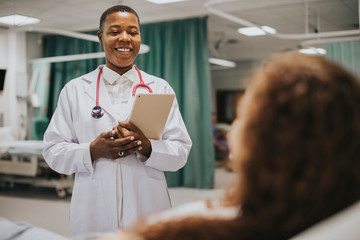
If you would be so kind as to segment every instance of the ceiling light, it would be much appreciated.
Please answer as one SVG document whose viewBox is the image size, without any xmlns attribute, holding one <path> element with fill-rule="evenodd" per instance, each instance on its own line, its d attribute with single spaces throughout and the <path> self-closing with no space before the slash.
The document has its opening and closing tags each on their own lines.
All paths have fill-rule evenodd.
<svg viewBox="0 0 360 240">
<path fill-rule="evenodd" d="M 261 26 L 261 29 L 268 33 L 272 34 L 276 34 L 277 32 L 277 30 L 268 26 Z"/>
<path fill-rule="evenodd" d="M 324 55 L 326 54 L 326 50 L 322 48 L 317 48 L 311 47 L 313 48 L 308 48 L 300 49 L 299 52 L 305 54 L 319 54 Z"/>
<path fill-rule="evenodd" d="M 255 36 L 266 35 L 267 32 L 271 34 L 275 34 L 277 32 L 276 29 L 272 28 L 268 26 L 261 26 L 261 28 L 257 27 L 251 27 L 239 28 L 238 31 L 240 33 L 247 36 Z"/>
<path fill-rule="evenodd" d="M 10 15 L 8 16 L 0 17 L 0 23 L 3 23 L 9 25 L 15 26 L 19 26 L 31 24 L 35 24 L 40 22 L 40 19 L 29 17 L 21 15 Z"/>
<path fill-rule="evenodd" d="M 186 1 L 188 0 L 147 0 L 147 1 L 157 4 L 165 4 L 179 2 Z"/>
<path fill-rule="evenodd" d="M 140 49 L 139 54 L 143 54 L 149 52 L 150 50 L 150 46 L 142 43 L 140 46 Z"/>
<path fill-rule="evenodd" d="M 257 27 L 247 27 L 243 28 L 239 28 L 238 31 L 240 33 L 247 36 L 255 36 L 266 35 L 266 32 L 263 30 Z"/>
<path fill-rule="evenodd" d="M 232 68 L 236 67 L 236 63 L 234 62 L 223 59 L 215 58 L 209 58 L 209 63 L 218 65 Z"/>
</svg>

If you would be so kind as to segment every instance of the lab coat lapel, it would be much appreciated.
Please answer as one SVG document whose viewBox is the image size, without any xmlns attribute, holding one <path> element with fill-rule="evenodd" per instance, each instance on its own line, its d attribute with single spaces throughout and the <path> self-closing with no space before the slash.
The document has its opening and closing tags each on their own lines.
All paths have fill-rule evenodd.
<svg viewBox="0 0 360 240">
<path fill-rule="evenodd" d="M 112 105 L 104 82 L 102 76 L 100 78 L 99 100 L 99 104 L 104 111 L 117 121 L 115 116 L 114 113 Z M 91 98 L 94 104 L 95 107 L 96 103 L 96 96 L 97 80 L 99 72 L 99 66 L 97 69 L 83 76 L 83 80 L 88 81 L 89 83 L 86 88 L 85 91 L 87 95 Z"/>
</svg>

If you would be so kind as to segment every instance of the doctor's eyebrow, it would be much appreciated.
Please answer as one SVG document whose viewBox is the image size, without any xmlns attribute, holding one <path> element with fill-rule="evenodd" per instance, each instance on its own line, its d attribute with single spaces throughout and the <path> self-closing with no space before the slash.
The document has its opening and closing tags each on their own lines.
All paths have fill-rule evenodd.
<svg viewBox="0 0 360 240">
<path fill-rule="evenodd" d="M 113 25 L 109 26 L 109 28 L 121 28 L 121 26 L 119 25 Z M 135 26 L 129 26 L 126 28 L 134 28 L 139 29 L 139 27 L 134 25 Z"/>
</svg>

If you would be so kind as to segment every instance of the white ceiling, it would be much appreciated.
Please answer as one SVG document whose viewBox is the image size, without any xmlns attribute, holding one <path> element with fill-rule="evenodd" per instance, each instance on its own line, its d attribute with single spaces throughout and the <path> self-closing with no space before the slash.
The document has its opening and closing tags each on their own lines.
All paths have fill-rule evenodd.
<svg viewBox="0 0 360 240">
<path fill-rule="evenodd" d="M 291 49 L 297 49 L 305 39 L 287 40 L 281 39 L 271 36 L 247 37 L 237 33 L 237 28 L 244 26 L 212 13 L 211 9 L 219 10 L 224 13 L 230 14 L 232 17 L 244 19 L 258 25 L 266 25 L 276 29 L 282 34 L 299 34 L 319 32 L 329 32 L 351 30 L 359 30 L 359 11 L 358 0 L 231 0 L 216 1 L 198 0 L 191 0 L 170 4 L 158 5 L 142 0 L 0 0 L 0 17 L 12 14 L 19 14 L 38 18 L 42 21 L 35 26 L 72 31 L 79 31 L 96 30 L 101 13 L 110 6 L 117 4 L 129 5 L 137 11 L 142 23 L 165 21 L 200 16 L 209 16 L 208 27 L 210 47 L 209 51 L 212 57 L 218 57 L 236 61 L 241 61 L 247 59 L 261 59 L 274 52 L 285 51 Z M 0 32 L 8 30 L 8 26 L 0 25 Z M 360 32 L 354 35 L 360 36 Z M 307 12 L 308 18 L 304 17 Z"/>
</svg>

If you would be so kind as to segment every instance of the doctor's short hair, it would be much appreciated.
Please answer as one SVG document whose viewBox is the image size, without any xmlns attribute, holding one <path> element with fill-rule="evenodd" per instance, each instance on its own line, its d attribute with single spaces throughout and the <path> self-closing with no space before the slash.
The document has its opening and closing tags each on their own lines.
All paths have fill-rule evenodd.
<svg viewBox="0 0 360 240">
<path fill-rule="evenodd" d="M 136 11 L 130 7 L 125 5 L 116 5 L 114 6 L 113 6 L 104 11 L 100 18 L 99 31 L 100 32 L 102 32 L 102 28 L 103 24 L 105 21 L 107 16 L 113 13 L 120 12 L 126 12 L 134 14 L 137 18 L 140 27 L 140 20 L 138 15 Z"/>
</svg>

